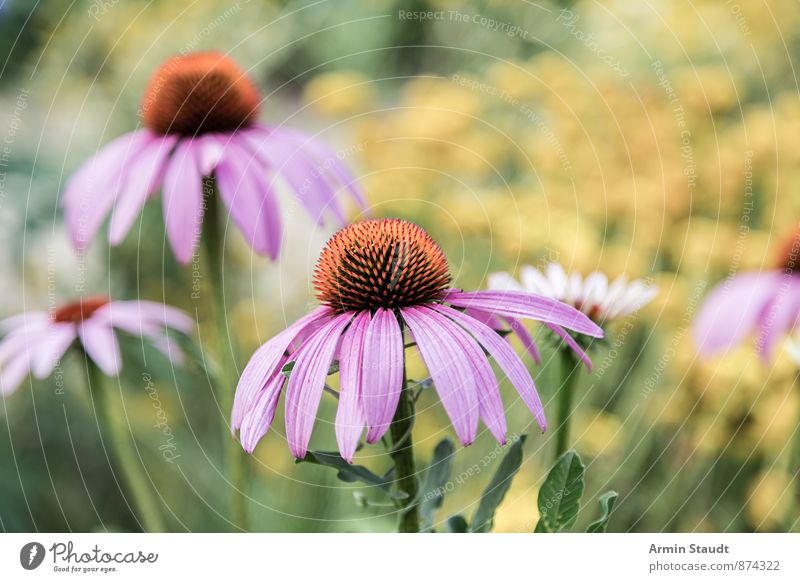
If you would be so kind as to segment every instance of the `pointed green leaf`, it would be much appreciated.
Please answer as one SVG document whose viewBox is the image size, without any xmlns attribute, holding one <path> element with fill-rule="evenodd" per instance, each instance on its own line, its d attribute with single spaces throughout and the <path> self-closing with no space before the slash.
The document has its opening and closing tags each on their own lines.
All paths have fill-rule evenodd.
<svg viewBox="0 0 800 582">
<path fill-rule="evenodd" d="M 341 480 L 347 482 L 360 482 L 372 487 L 376 487 L 392 497 L 396 499 L 403 499 L 407 497 L 406 493 L 392 490 L 392 480 L 380 476 L 372 472 L 365 467 L 358 465 L 351 465 L 336 452 L 309 451 L 303 459 L 297 462 L 306 462 L 319 465 L 331 467 L 337 470 L 337 477 Z"/>
<path fill-rule="evenodd" d="M 513 479 L 522 464 L 522 446 L 527 436 L 523 435 L 511 445 L 499 466 L 489 485 L 483 493 L 478 508 L 473 516 L 470 528 L 471 532 L 487 532 L 491 530 L 495 513 L 511 485 Z"/>
<path fill-rule="evenodd" d="M 468 524 L 466 520 L 462 515 L 456 515 L 449 518 L 447 522 L 448 531 L 451 533 L 468 533 Z"/>
<path fill-rule="evenodd" d="M 584 466 L 577 452 L 570 450 L 561 455 L 557 460 L 539 491 L 538 504 L 540 519 L 536 527 L 535 532 L 557 532 L 569 527 L 575 522 L 584 488 Z"/>
<path fill-rule="evenodd" d="M 450 438 L 445 438 L 436 445 L 431 462 L 427 469 L 420 497 L 420 512 L 422 524 L 422 531 L 430 531 L 434 523 L 436 512 L 441 508 L 444 498 L 445 490 L 449 481 L 455 448 Z"/>
<path fill-rule="evenodd" d="M 613 491 L 608 491 L 600 496 L 599 501 L 601 509 L 601 514 L 600 518 L 589 525 L 587 529 L 587 533 L 604 533 L 618 496 L 617 492 Z"/>
</svg>

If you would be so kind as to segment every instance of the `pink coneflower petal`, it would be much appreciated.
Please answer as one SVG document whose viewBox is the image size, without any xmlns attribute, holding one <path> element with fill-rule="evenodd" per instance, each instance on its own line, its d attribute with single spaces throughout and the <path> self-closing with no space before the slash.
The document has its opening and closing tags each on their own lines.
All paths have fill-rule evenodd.
<svg viewBox="0 0 800 582">
<path fill-rule="evenodd" d="M 30 371 L 31 359 L 40 339 L 46 332 L 42 329 L 30 330 L 24 327 L 18 327 L 0 343 L 0 393 L 9 394 L 15 390 Z"/>
<path fill-rule="evenodd" d="M 109 304 L 110 309 L 105 309 L 97 314 L 94 319 L 102 320 L 108 325 L 127 332 L 133 335 L 149 339 L 155 348 L 162 352 L 172 363 L 180 365 L 184 362 L 185 356 L 182 351 L 168 336 L 164 323 L 158 320 L 149 320 L 141 313 L 141 309 L 136 306 L 138 302 L 119 302 Z M 191 327 L 183 332 L 187 334 Z M 190 319 L 183 313 L 183 318 Z M 182 331 L 176 326 L 170 326 Z M 120 305 L 124 303 L 128 305 Z"/>
<path fill-rule="evenodd" d="M 304 134 L 290 128 L 273 126 L 265 129 L 270 137 L 267 151 L 273 150 L 279 147 L 289 153 L 289 161 L 286 165 L 286 173 L 280 172 L 294 184 L 301 184 L 296 192 L 301 192 L 306 189 L 316 192 L 318 199 L 322 202 L 320 220 L 326 212 L 331 214 L 337 226 L 344 226 L 347 222 L 342 205 L 336 194 L 337 184 L 330 176 L 329 169 L 331 163 L 329 159 L 315 157 L 313 150 L 314 146 L 309 147 L 307 143 L 316 141 L 312 136 Z M 290 175 L 297 171 L 301 171 L 301 175 Z M 328 147 L 319 145 L 326 149 Z"/>
<path fill-rule="evenodd" d="M 109 242 L 113 245 L 119 244 L 125 237 L 141 211 L 147 199 L 160 187 L 164 177 L 168 159 L 177 140 L 177 136 L 165 136 L 163 137 L 152 137 L 146 140 L 144 147 L 131 162 L 126 172 L 132 179 L 126 180 L 117 199 L 109 227 Z"/>
<path fill-rule="evenodd" d="M 342 331 L 352 318 L 352 314 L 346 313 L 335 317 L 313 335 L 297 352 L 294 366 L 287 385 L 286 398 L 286 433 L 290 450 L 296 458 L 303 458 L 306 454 L 329 368 Z"/>
<path fill-rule="evenodd" d="M 80 250 L 84 250 L 97 231 L 114 203 L 117 193 L 123 185 L 128 166 L 137 159 L 139 153 L 150 138 L 148 130 L 139 130 L 118 138 L 106 146 L 92 158 L 83 164 L 68 182 L 61 202 L 65 209 L 65 221 L 74 245 Z"/>
<path fill-rule="evenodd" d="M 66 324 L 54 324 L 50 330 L 41 338 L 31 359 L 31 369 L 35 377 L 39 379 L 43 379 L 50 375 L 59 361 L 73 342 L 77 339 L 77 333 L 74 325 Z"/>
<path fill-rule="evenodd" d="M 757 344 L 759 353 L 765 360 L 771 355 L 775 345 L 783 335 L 795 327 L 800 315 L 800 279 L 792 275 L 780 283 L 783 287 L 776 290 L 775 297 L 766 307 L 761 317 L 761 322 Z"/>
<path fill-rule="evenodd" d="M 258 393 L 275 374 L 280 372 L 277 368 L 281 359 L 289 346 L 294 340 L 306 327 L 323 318 L 328 319 L 331 310 L 325 307 L 319 307 L 300 319 L 260 347 L 251 357 L 240 378 L 236 391 L 232 413 L 231 424 L 233 429 L 239 428 L 246 412 L 251 406 Z"/>
<path fill-rule="evenodd" d="M 476 309 L 465 309 L 463 313 L 485 324 L 495 330 L 500 330 L 504 329 L 503 322 L 496 316 L 490 313 Z"/>
<path fill-rule="evenodd" d="M 533 414 L 543 432 L 547 427 L 543 406 L 535 387 L 534 382 L 523 363 L 508 343 L 489 327 L 461 312 L 444 305 L 436 305 L 434 309 L 454 320 L 472 335 L 497 363 L 500 368 L 518 392 L 523 401 Z"/>
<path fill-rule="evenodd" d="M 100 193 L 99 186 L 101 182 L 108 183 L 116 178 L 122 167 L 117 163 L 121 160 L 127 161 L 151 135 L 147 129 L 141 129 L 121 136 L 108 143 L 94 155 L 83 163 L 68 180 L 61 198 L 62 205 L 66 206 L 83 198 L 90 192 L 96 194 Z"/>
<path fill-rule="evenodd" d="M 356 183 L 346 166 L 341 162 L 338 155 L 323 142 L 311 136 L 290 128 L 282 128 L 282 133 L 294 141 L 300 149 L 308 151 L 317 158 L 317 163 L 326 169 L 332 175 L 331 186 L 334 187 L 339 184 L 347 188 L 354 197 L 356 202 L 360 208 L 366 209 L 368 205 L 363 193 Z"/>
<path fill-rule="evenodd" d="M 114 301 L 99 309 L 95 315 L 99 317 L 109 317 L 111 322 L 115 324 L 118 317 L 125 317 L 131 320 L 136 320 L 146 324 L 150 324 L 160 327 L 172 328 L 187 334 L 193 331 L 195 327 L 195 321 L 184 312 L 174 307 L 153 301 L 141 300 L 134 301 Z"/>
<path fill-rule="evenodd" d="M 366 439 L 368 443 L 377 442 L 389 428 L 399 401 L 402 385 L 404 358 L 403 337 L 396 317 L 391 310 L 382 308 L 376 310 L 366 331 L 364 354 L 364 382 L 362 386 L 362 401 L 364 406 L 368 431 Z"/>
<path fill-rule="evenodd" d="M 211 176 L 225 155 L 226 146 L 233 140 L 235 136 L 224 134 L 220 135 L 216 134 L 208 134 L 195 137 L 193 139 L 195 154 L 199 173 L 203 176 Z"/>
<path fill-rule="evenodd" d="M 533 359 L 538 366 L 542 363 L 542 359 L 539 350 L 533 337 L 521 321 L 510 317 L 501 318 L 508 323 L 512 331 L 519 339 L 523 347 Z"/>
<path fill-rule="evenodd" d="M 503 316 L 517 318 L 531 318 L 542 322 L 551 323 L 582 333 L 596 337 L 603 337 L 603 330 L 583 313 L 557 300 L 522 292 L 504 291 L 489 291 L 467 292 L 453 290 L 446 295 L 445 300 L 450 304 L 462 307 L 482 309 Z"/>
<path fill-rule="evenodd" d="M 279 375 L 273 378 L 257 395 L 252 407 L 242 420 L 240 431 L 240 441 L 243 447 L 248 453 L 252 453 L 258 443 L 268 430 L 274 419 L 284 378 Z"/>
<path fill-rule="evenodd" d="M 370 312 L 361 312 L 354 319 L 351 325 L 343 335 L 340 351 L 340 384 L 339 403 L 335 423 L 335 429 L 337 441 L 341 455 L 344 459 L 351 463 L 366 422 L 366 417 L 362 400 L 362 391 L 364 384 L 364 374 L 366 370 L 364 359 L 365 341 L 366 332 L 370 323 Z"/>
<path fill-rule="evenodd" d="M 221 196 L 229 211 L 248 243 L 256 252 L 269 255 L 274 260 L 279 255 L 282 230 L 278 205 L 276 197 L 263 170 L 263 166 L 233 140 L 228 144 L 223 158 L 215 170 Z"/>
<path fill-rule="evenodd" d="M 8 334 L 22 328 L 30 330 L 34 328 L 43 328 L 50 320 L 50 316 L 45 312 L 36 311 L 23 313 L 6 318 L 0 321 L 0 334 Z"/>
<path fill-rule="evenodd" d="M 479 415 L 497 441 L 504 445 L 506 441 L 507 425 L 502 401 L 497 380 L 485 354 L 473 337 L 462 328 L 437 310 L 426 308 L 420 308 L 425 310 L 438 325 L 449 332 L 463 355 L 464 361 L 472 368 L 472 372 L 476 382 L 476 390 L 479 408 Z"/>
<path fill-rule="evenodd" d="M 102 321 L 89 318 L 79 324 L 78 331 L 83 347 L 88 355 L 107 376 L 117 376 L 121 367 L 121 357 L 117 338 L 111 326 Z"/>
<path fill-rule="evenodd" d="M 8 334 L 0 343 L 0 366 L 24 351 L 41 333 L 41 331 L 28 329 L 23 327 L 15 329 L 12 333 Z"/>
<path fill-rule="evenodd" d="M 326 213 L 332 213 L 338 225 L 345 224 L 344 213 L 334 191 L 322 175 L 322 169 L 316 166 L 295 143 L 281 138 L 282 134 L 277 128 L 267 128 L 260 126 L 243 134 L 253 152 L 261 158 L 263 162 L 285 181 L 316 223 L 323 224 Z"/>
<path fill-rule="evenodd" d="M 407 307 L 400 311 L 412 334 L 422 357 L 427 367 L 443 405 L 451 420 L 459 440 L 466 446 L 472 443 L 476 437 L 479 412 L 479 406 L 475 381 L 472 368 L 464 360 L 464 354 L 455 344 L 451 333 L 428 314 L 427 310 L 416 307 Z"/>
<path fill-rule="evenodd" d="M 163 210 L 167 234 L 176 258 L 180 263 L 185 264 L 190 262 L 198 242 L 203 212 L 203 187 L 192 142 L 187 139 L 179 143 L 171 158 L 164 178 L 163 195 Z"/>
<path fill-rule="evenodd" d="M 31 350 L 27 348 L 4 363 L 0 369 L 0 394 L 6 395 L 11 393 L 19 386 L 30 371 Z"/>
<path fill-rule="evenodd" d="M 694 338 L 701 353 L 708 355 L 721 351 L 726 351 L 741 343 L 757 325 L 761 314 L 775 294 L 775 289 L 780 287 L 780 275 L 774 271 L 762 273 L 747 273 L 734 276 L 714 289 L 704 301 L 693 323 L 692 330 Z"/>
<path fill-rule="evenodd" d="M 157 349 L 173 364 L 181 366 L 185 363 L 185 355 L 178 345 L 170 337 L 160 335 L 153 333 L 146 333 L 142 336 L 149 338 L 154 347 Z"/>
<path fill-rule="evenodd" d="M 551 324 L 543 324 L 550 329 L 560 337 L 579 358 L 586 366 L 589 373 L 591 373 L 592 367 L 591 359 L 589 357 L 585 352 L 569 334 L 561 327 Z"/>
</svg>

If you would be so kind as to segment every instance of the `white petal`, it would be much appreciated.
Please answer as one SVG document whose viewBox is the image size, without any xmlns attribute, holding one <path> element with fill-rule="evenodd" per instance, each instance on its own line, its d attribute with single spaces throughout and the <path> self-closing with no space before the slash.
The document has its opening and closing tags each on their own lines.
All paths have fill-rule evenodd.
<svg viewBox="0 0 800 582">
<path fill-rule="evenodd" d="M 566 273 L 562 266 L 557 263 L 549 263 L 545 272 L 553 290 L 553 298 L 563 300 L 567 294 L 568 281 Z"/>
<path fill-rule="evenodd" d="M 591 312 L 595 307 L 601 304 L 606 295 L 608 287 L 608 280 L 605 274 L 600 272 L 594 272 L 587 276 L 584 283 L 583 300 L 582 310 L 587 313 Z"/>
<path fill-rule="evenodd" d="M 522 284 L 525 289 L 530 292 L 539 294 L 547 297 L 554 298 L 554 289 L 545 275 L 537 269 L 531 266 L 523 266 L 520 271 L 520 275 Z"/>
<path fill-rule="evenodd" d="M 522 291 L 524 290 L 520 284 L 509 274 L 504 272 L 499 272 L 497 273 L 493 273 L 488 276 L 488 288 L 492 290 L 505 291 Z"/>
<path fill-rule="evenodd" d="M 569 277 L 566 296 L 565 297 L 566 302 L 571 305 L 577 305 L 583 303 L 583 283 L 581 275 L 577 273 L 571 273 Z"/>
</svg>

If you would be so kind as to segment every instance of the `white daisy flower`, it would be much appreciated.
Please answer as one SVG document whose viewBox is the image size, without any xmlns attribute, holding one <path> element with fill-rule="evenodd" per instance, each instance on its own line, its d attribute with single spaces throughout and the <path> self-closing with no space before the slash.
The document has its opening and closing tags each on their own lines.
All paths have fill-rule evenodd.
<svg viewBox="0 0 800 582">
<path fill-rule="evenodd" d="M 631 314 L 650 302 L 656 295 L 658 291 L 657 287 L 647 284 L 641 280 L 628 281 L 624 274 L 609 284 L 608 277 L 602 272 L 593 272 L 584 278 L 578 273 L 567 274 L 559 263 L 549 263 L 543 271 L 529 265 L 521 268 L 519 282 L 506 272 L 494 273 L 489 276 L 489 289 L 502 290 L 527 291 L 564 302 L 581 311 L 596 321 L 605 322 Z"/>
</svg>

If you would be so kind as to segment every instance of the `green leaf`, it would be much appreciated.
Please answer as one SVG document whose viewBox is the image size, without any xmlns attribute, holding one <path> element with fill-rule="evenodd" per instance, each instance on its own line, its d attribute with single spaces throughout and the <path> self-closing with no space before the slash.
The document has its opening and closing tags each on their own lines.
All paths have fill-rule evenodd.
<svg viewBox="0 0 800 582">
<path fill-rule="evenodd" d="M 449 481 L 455 448 L 450 438 L 445 438 L 436 445 L 432 459 L 427 470 L 420 498 L 420 510 L 422 525 L 422 531 L 430 531 L 433 525 L 436 513 L 441 507 L 444 499 L 445 489 Z"/>
<path fill-rule="evenodd" d="M 468 533 L 468 524 L 466 520 L 463 516 L 459 515 L 455 515 L 450 517 L 447 522 L 448 531 L 451 533 Z"/>
<path fill-rule="evenodd" d="M 303 459 L 296 462 L 306 462 L 319 465 L 331 467 L 337 470 L 337 477 L 341 480 L 347 482 L 360 482 L 372 487 L 378 488 L 385 493 L 396 499 L 406 499 L 407 493 L 392 490 L 392 480 L 380 476 L 372 472 L 365 467 L 358 465 L 351 465 L 336 452 L 309 451 Z"/>
<path fill-rule="evenodd" d="M 511 485 L 513 479 L 522 464 L 522 447 L 527 435 L 523 435 L 510 446 L 505 456 L 501 462 L 489 485 L 482 494 L 478 508 L 473 516 L 470 528 L 471 532 L 487 532 L 491 530 L 495 513 Z"/>
<path fill-rule="evenodd" d="M 587 529 L 587 533 L 604 533 L 618 496 L 617 492 L 613 491 L 608 491 L 600 496 L 599 501 L 601 509 L 601 514 L 600 518 L 589 525 Z"/>
<path fill-rule="evenodd" d="M 281 374 L 282 374 L 288 379 L 290 376 L 295 364 L 295 361 L 288 361 L 281 369 Z"/>
<path fill-rule="evenodd" d="M 291 373 L 295 365 L 295 361 L 293 360 L 286 363 L 281 369 L 281 373 L 288 379 L 291 375 Z M 339 363 L 337 359 L 331 363 L 327 375 L 331 375 L 337 373 L 339 370 Z"/>
<path fill-rule="evenodd" d="M 571 450 L 562 454 L 557 460 L 539 491 L 538 504 L 540 519 L 536 527 L 535 532 L 557 532 L 569 527 L 575 522 L 584 488 L 584 466 L 577 452 Z"/>
</svg>

